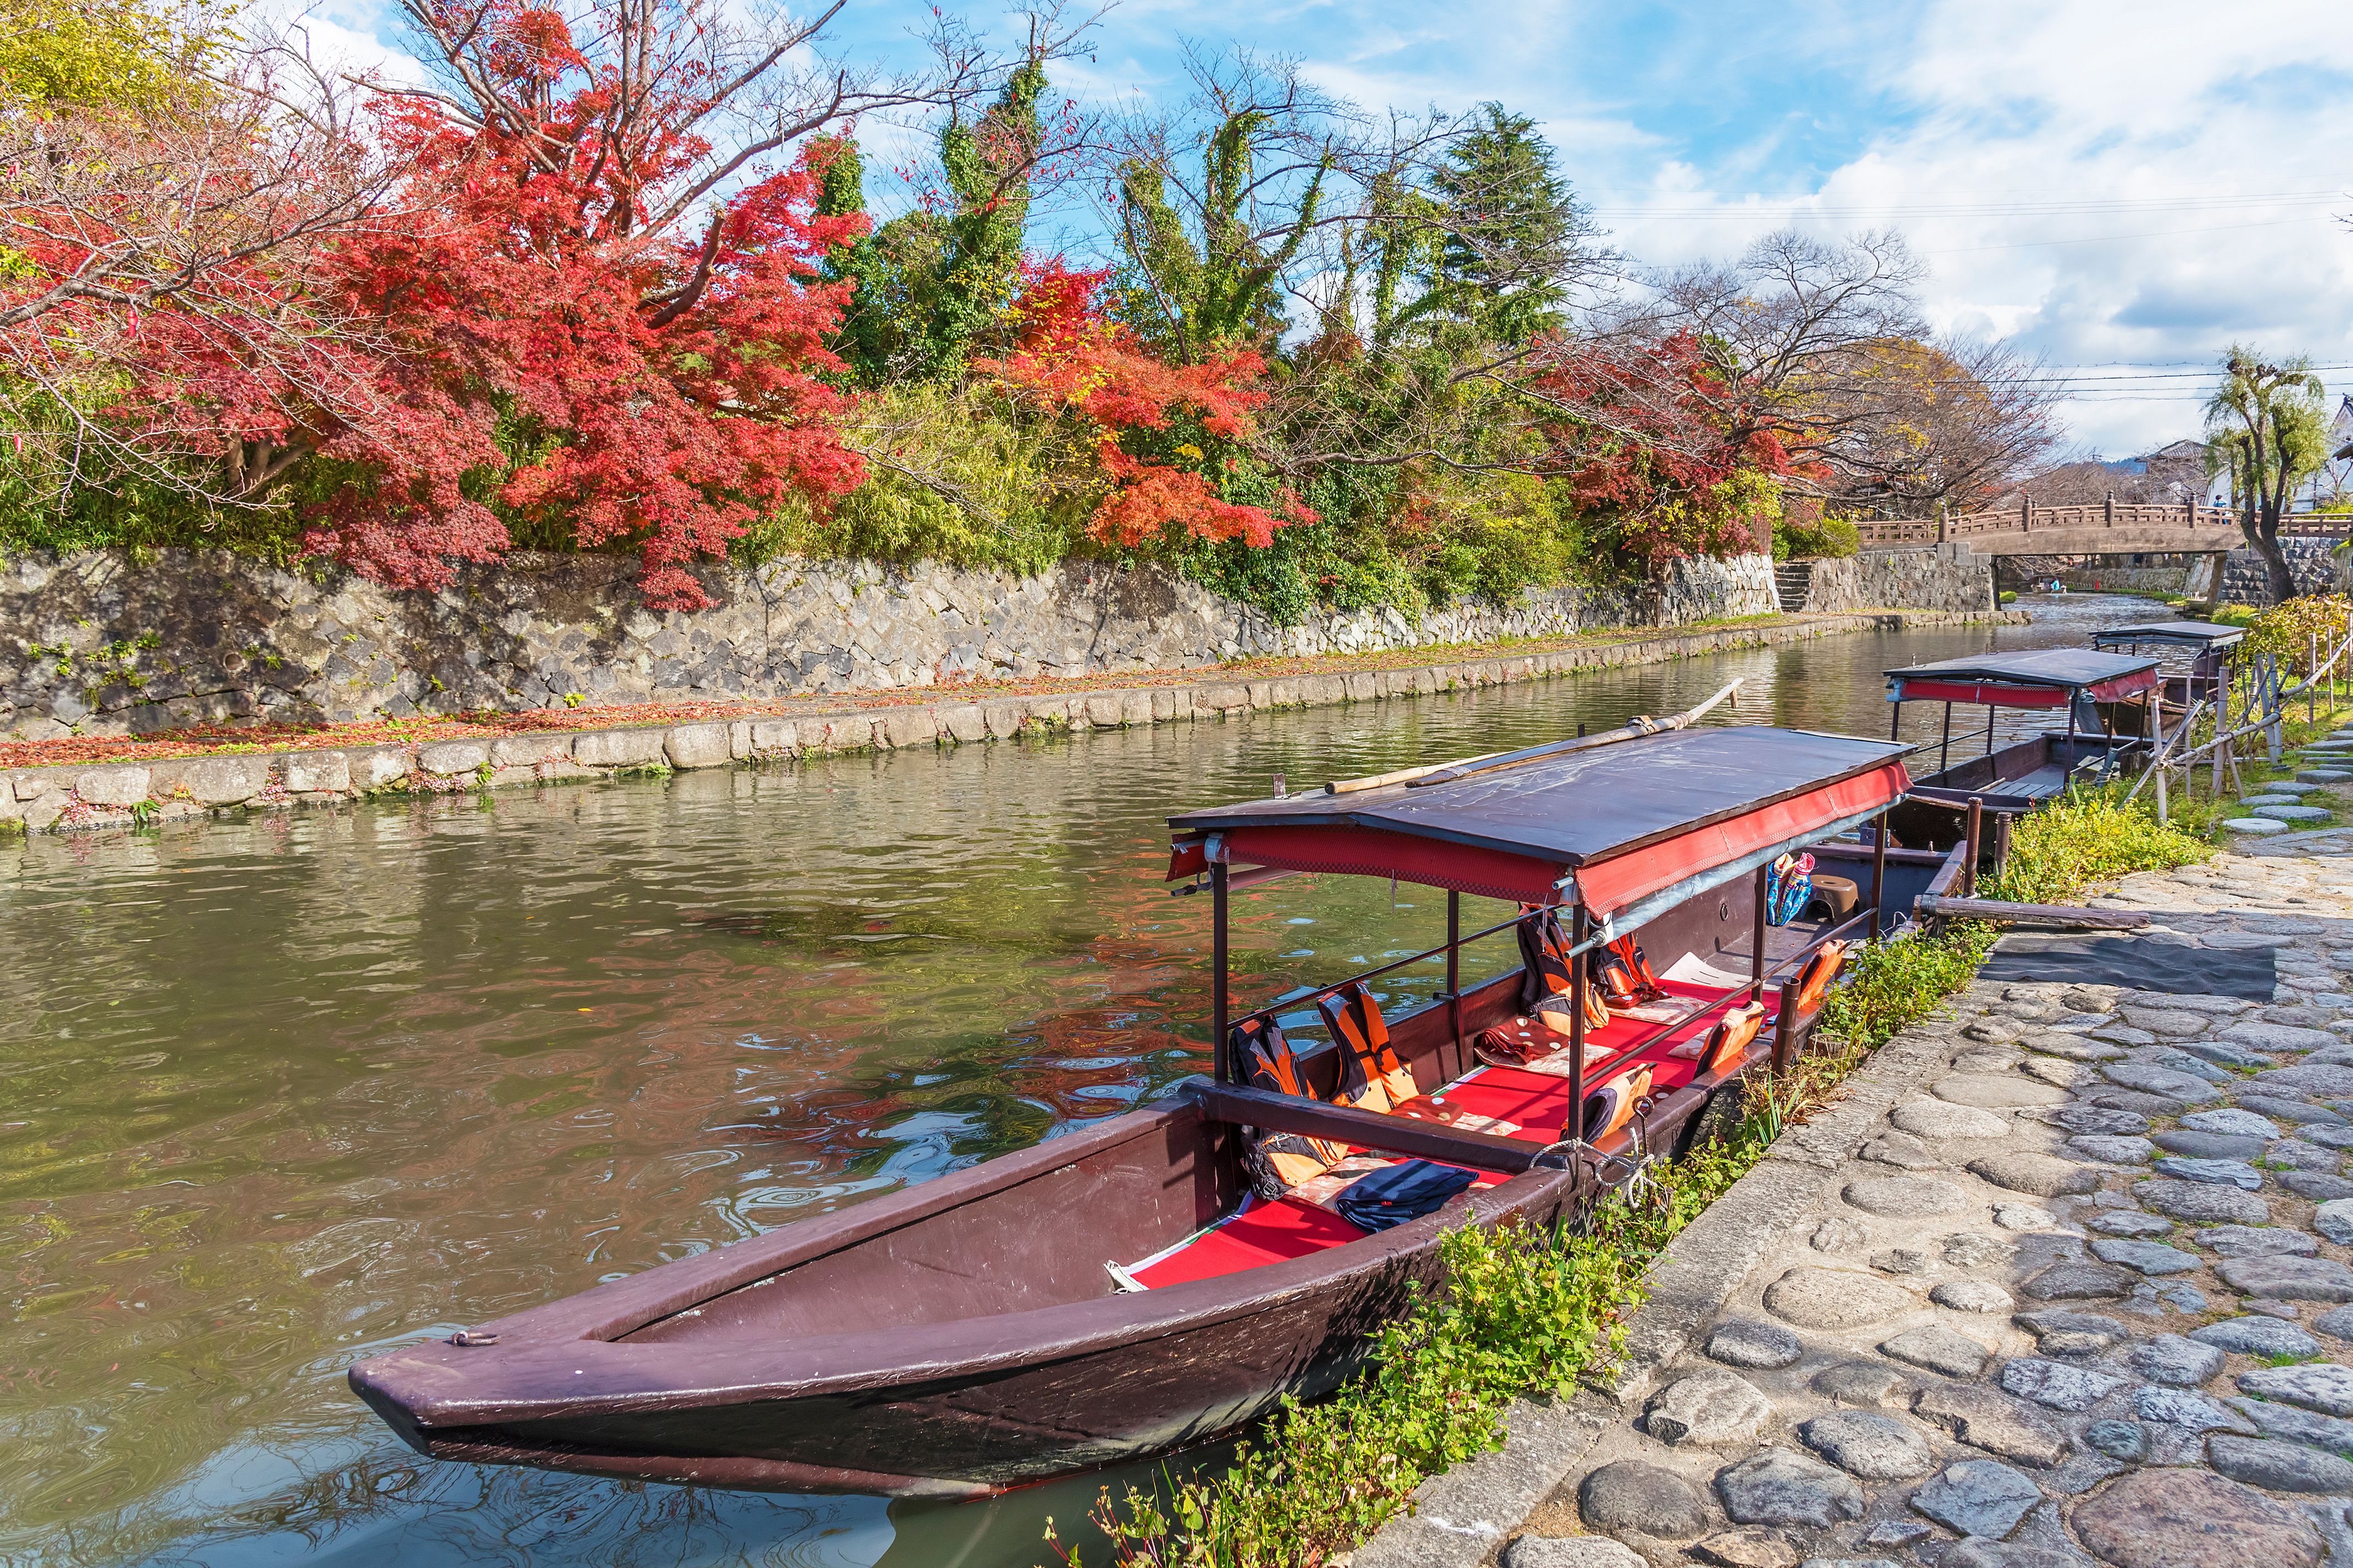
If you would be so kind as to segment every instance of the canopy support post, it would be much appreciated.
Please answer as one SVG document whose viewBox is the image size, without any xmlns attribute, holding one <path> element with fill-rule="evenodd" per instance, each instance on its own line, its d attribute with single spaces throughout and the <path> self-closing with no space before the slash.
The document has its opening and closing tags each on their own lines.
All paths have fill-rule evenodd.
<svg viewBox="0 0 2353 1568">
<path fill-rule="evenodd" d="M 1990 757 L 1994 751 L 1995 727 L 1998 710 L 1996 705 L 1989 703 L 1988 708 L 1988 725 L 1985 732 L 1984 755 Z"/>
<path fill-rule="evenodd" d="M 1888 816 L 1883 812 L 1875 826 L 1872 876 L 1872 921 L 1870 939 L 1873 943 L 1883 940 L 1883 932 L 1886 857 L 1889 836 Z"/>
<path fill-rule="evenodd" d="M 1766 962 L 1765 955 L 1770 865 L 1758 867 L 1755 875 L 1753 893 L 1752 952 L 1749 1001 L 1761 999 Z"/>
<path fill-rule="evenodd" d="M 1978 862 L 1982 843 L 1983 797 L 1972 795 L 1968 802 L 1966 834 L 1967 848 L 1965 872 L 1969 896 L 1975 896 L 1978 886 Z"/>
<path fill-rule="evenodd" d="M 1942 732 L 1939 760 L 1939 773 L 1943 772 L 1948 764 L 1953 704 L 1948 701 L 1944 704 Z"/>
<path fill-rule="evenodd" d="M 1449 889 L 1447 896 L 1447 938 L 1445 980 L 1449 1014 L 1450 1034 L 1454 1045 L 1456 1071 L 1462 1071 L 1463 1057 L 1460 974 L 1459 971 L 1461 899 L 1459 890 Z"/>
<path fill-rule="evenodd" d="M 1902 708 L 1902 700 L 1898 697 L 1891 700 L 1891 720 L 1890 741 L 1900 740 L 1900 726 Z"/>
<path fill-rule="evenodd" d="M 1211 865 L 1213 941 L 1213 993 L 1212 996 L 1213 1079 L 1220 1086 L 1232 1081 L 1228 1021 L 1229 1005 L 1229 945 L 1228 926 L 1229 867 L 1221 859 Z"/>
<path fill-rule="evenodd" d="M 1566 1140 L 1580 1143 L 1586 1137 L 1584 1112 L 1586 1012 L 1588 964 L 1580 950 L 1589 935 L 1590 920 L 1586 904 L 1581 900 L 1573 907 L 1571 951 L 1577 954 L 1571 962 L 1569 1047 L 1572 1092 L 1568 1116 L 1563 1131 Z"/>
<path fill-rule="evenodd" d="M 1798 980 L 1794 977 L 1784 982 L 1778 989 L 1775 1019 L 1775 1034 L 1770 1060 L 1772 1072 L 1777 1076 L 1786 1074 L 1794 1067 L 1798 1054 L 1796 1004 L 1799 988 Z"/>
</svg>

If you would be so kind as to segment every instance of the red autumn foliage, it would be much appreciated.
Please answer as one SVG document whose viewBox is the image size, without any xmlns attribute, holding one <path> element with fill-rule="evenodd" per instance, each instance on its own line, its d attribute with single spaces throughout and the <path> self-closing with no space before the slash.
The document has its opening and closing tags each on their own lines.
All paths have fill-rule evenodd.
<svg viewBox="0 0 2353 1568">
<path fill-rule="evenodd" d="M 1259 548 L 1271 544 L 1275 528 L 1315 517 L 1286 489 L 1282 492 L 1282 513 L 1223 500 L 1205 474 L 1162 460 L 1165 454 L 1131 452 L 1125 443 L 1166 447 L 1171 426 L 1181 419 L 1226 442 L 1247 444 L 1257 433 L 1250 415 L 1267 400 L 1256 384 L 1266 369 L 1259 354 L 1246 351 L 1211 357 L 1193 365 L 1171 365 L 1150 354 L 1130 329 L 1103 316 L 1097 298 L 1109 270 L 1073 270 L 1058 257 L 1025 268 L 1024 286 L 1013 307 L 1016 346 L 1004 360 L 975 360 L 973 368 L 997 376 L 1047 405 L 1069 410 L 1091 425 L 1097 456 L 1114 486 L 1092 513 L 1088 532 L 1099 542 L 1134 548 L 1174 535 L 1209 541 L 1243 540 Z"/>
<path fill-rule="evenodd" d="M 818 183 L 803 160 L 777 172 L 751 168 L 703 228 L 692 195 L 712 148 L 693 128 L 711 117 L 717 90 L 688 64 L 633 84 L 580 53 L 558 13 L 501 3 L 486 13 L 480 113 L 468 117 L 428 97 L 392 96 L 378 105 L 380 143 L 403 167 L 402 182 L 373 216 L 343 225 L 308 247 L 211 268 L 205 308 L 116 311 L 129 389 L 109 412 L 129 441 L 222 460 L 232 497 L 254 494 L 289 463 L 315 452 L 333 482 L 304 543 L 394 587 L 441 588 L 460 562 L 494 560 L 512 544 L 507 519 L 593 547 L 633 544 L 643 559 L 642 590 L 655 607 L 693 609 L 708 602 L 689 564 L 722 554 L 750 521 L 794 491 L 824 500 L 860 483 L 864 466 L 829 426 L 840 396 L 821 376 L 841 367 L 827 348 L 848 289 L 819 281 L 818 261 L 866 220 L 812 216 Z"/>
<path fill-rule="evenodd" d="M 1547 400 L 1568 414 L 1551 429 L 1558 464 L 1580 509 L 1608 517 L 1619 549 L 1653 566 L 1688 556 L 1758 549 L 1752 511 L 1728 486 L 1744 472 L 1782 478 L 1794 472 L 1790 458 L 1770 421 L 1760 421 L 1703 355 L 1690 332 L 1620 344 L 1560 343 L 1535 384 Z"/>
<path fill-rule="evenodd" d="M 864 468 L 827 423 L 840 398 L 818 375 L 840 366 L 824 344 L 838 324 L 848 289 L 817 280 L 826 250 L 856 236 L 863 218 L 813 216 L 817 183 L 803 159 L 742 189 L 700 237 L 668 232 L 649 221 L 657 195 L 711 150 L 691 128 L 706 109 L 691 77 L 639 91 L 617 158 L 612 110 L 624 85 L 581 57 L 555 13 L 518 7 L 501 15 L 496 59 L 513 101 L 530 101 L 534 85 L 586 78 L 571 93 L 542 92 L 536 123 L 520 127 L 495 114 L 470 126 L 427 100 L 405 100 L 385 115 L 385 138 L 411 162 L 407 206 L 431 217 L 387 225 L 345 247 L 343 283 L 351 305 L 386 338 L 384 417 L 338 429 L 320 448 L 369 476 L 338 489 L 307 542 L 394 586 L 441 586 L 459 560 L 492 560 L 510 542 L 492 501 L 526 519 L 567 529 L 580 545 L 636 544 L 647 601 L 659 608 L 700 609 L 708 600 L 686 565 L 722 553 L 752 520 L 794 490 L 822 498 L 855 488 Z M 523 448 L 511 458 L 493 439 L 503 423 Z"/>
</svg>

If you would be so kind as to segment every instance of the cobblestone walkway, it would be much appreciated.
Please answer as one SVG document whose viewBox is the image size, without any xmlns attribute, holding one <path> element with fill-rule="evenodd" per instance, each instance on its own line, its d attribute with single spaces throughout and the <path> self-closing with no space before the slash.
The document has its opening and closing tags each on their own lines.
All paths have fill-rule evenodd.
<svg viewBox="0 0 2353 1568">
<path fill-rule="evenodd" d="M 2214 947 L 2275 947 L 2280 985 L 2273 1003 L 2084 986 L 1979 984 L 1882 1055 L 1906 1066 L 1900 1081 L 1850 1117 L 1821 1203 L 1750 1251 L 1762 1260 L 1727 1290 L 1718 1315 L 1670 1336 L 1662 1359 L 1620 1404 L 1579 1402 L 1602 1415 L 1590 1446 L 1501 1553 L 1506 1568 L 1628 1568 L 1694 1562 L 1743 1568 L 1921 1563 L 1949 1568 L 2105 1563 L 2137 1568 L 2353 1568 L 2353 1183 L 2339 1169 L 2353 1142 L 2353 846 L 2342 833 L 2267 841 L 2201 867 L 2129 879 L 2105 901 L 2162 911 L 2156 931 Z"/>
</svg>

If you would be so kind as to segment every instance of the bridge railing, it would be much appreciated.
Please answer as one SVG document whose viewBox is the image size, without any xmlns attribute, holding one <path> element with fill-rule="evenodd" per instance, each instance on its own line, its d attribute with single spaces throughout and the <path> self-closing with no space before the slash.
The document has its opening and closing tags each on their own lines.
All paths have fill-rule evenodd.
<svg viewBox="0 0 2353 1568">
<path fill-rule="evenodd" d="M 2238 513 L 2230 509 L 2179 503 L 2122 503 L 2114 501 L 2061 506 L 2037 505 L 2030 500 L 2013 508 L 1947 515 L 1933 519 L 1858 521 L 1855 524 L 1862 544 L 1874 547 L 1927 545 L 1991 534 L 2013 535 L 2119 528 L 2136 530 L 2162 529 L 2214 536 L 2212 549 L 2223 550 L 2242 540 Z M 2294 514 L 2282 520 L 2281 535 L 2290 537 L 2345 537 L 2353 531 L 2353 517 Z M 2187 552 L 2206 548 L 2205 541 L 2192 537 L 2182 544 Z"/>
</svg>

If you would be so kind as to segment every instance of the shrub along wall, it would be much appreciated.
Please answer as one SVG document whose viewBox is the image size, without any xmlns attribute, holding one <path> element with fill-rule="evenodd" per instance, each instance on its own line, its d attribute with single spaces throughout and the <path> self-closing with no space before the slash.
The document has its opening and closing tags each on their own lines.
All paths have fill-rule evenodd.
<svg viewBox="0 0 2353 1568">
<path fill-rule="evenodd" d="M 712 607 L 695 614 L 651 612 L 635 594 L 635 562 L 602 555 L 522 556 L 465 574 L 441 594 L 395 592 L 324 567 L 287 571 L 222 552 L 164 551 L 141 561 L 116 552 L 21 553 L 0 563 L 0 735 L 34 740 L 69 733 L 126 733 L 234 719 L 328 720 L 656 700 L 759 700 L 793 695 L 923 687 L 969 677 L 1084 676 L 1150 668 L 1183 668 L 1248 657 L 1362 651 L 1762 615 L 1778 608 L 1767 557 L 1686 561 L 1658 586 L 1535 590 L 1510 603 L 1465 598 L 1411 621 L 1393 609 L 1321 614 L 1290 626 L 1163 570 L 1067 561 L 1034 577 L 990 571 L 797 561 L 703 572 Z"/>
</svg>

